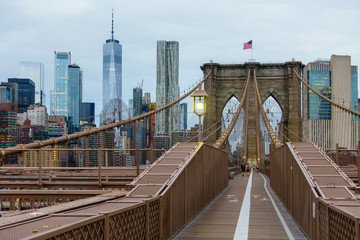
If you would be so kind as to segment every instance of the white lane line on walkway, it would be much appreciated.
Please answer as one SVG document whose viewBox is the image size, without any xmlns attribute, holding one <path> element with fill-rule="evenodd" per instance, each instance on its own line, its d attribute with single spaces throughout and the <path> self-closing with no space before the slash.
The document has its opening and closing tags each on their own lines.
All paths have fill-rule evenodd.
<svg viewBox="0 0 360 240">
<path fill-rule="evenodd" d="M 251 171 L 250 175 L 246 189 L 238 220 L 233 240 L 243 240 L 248 239 L 249 222 L 250 214 L 250 196 L 252 185 L 252 181 L 253 171 Z"/>
<path fill-rule="evenodd" d="M 260 174 L 264 180 L 264 187 L 273 205 L 280 220 L 285 230 L 287 235 L 290 240 L 294 240 L 294 238 L 285 221 L 278 208 L 275 203 L 275 202 L 269 192 L 266 185 L 267 182 L 264 176 L 260 173 Z"/>
</svg>

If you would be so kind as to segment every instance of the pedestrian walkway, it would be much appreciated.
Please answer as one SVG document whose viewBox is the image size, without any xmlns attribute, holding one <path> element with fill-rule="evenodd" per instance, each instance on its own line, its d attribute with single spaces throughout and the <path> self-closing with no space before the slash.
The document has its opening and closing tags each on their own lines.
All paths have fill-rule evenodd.
<svg viewBox="0 0 360 240">
<path fill-rule="evenodd" d="M 195 240 L 210 239 L 307 239 L 279 200 L 270 188 L 268 178 L 258 173 L 253 173 L 249 176 L 243 176 L 239 175 L 229 182 L 229 187 L 175 237 L 175 239 L 191 239 Z"/>
</svg>

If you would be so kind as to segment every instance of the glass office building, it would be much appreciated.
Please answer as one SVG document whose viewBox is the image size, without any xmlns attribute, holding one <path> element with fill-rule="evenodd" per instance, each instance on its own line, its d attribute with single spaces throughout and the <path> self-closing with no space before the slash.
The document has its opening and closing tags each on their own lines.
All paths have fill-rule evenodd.
<svg viewBox="0 0 360 240">
<path fill-rule="evenodd" d="M 79 127 L 80 123 L 80 113 L 82 98 L 82 72 L 79 66 L 75 64 L 73 64 L 68 66 L 68 116 L 70 120 L 71 118 L 71 124 L 75 127 Z"/>
<path fill-rule="evenodd" d="M 307 80 L 311 87 L 312 87 L 326 97 L 332 100 L 331 89 L 331 71 L 329 70 L 327 71 L 311 70 L 307 72 Z M 320 98 L 314 93 L 308 90 L 308 119 L 331 119 L 331 104 Z M 356 68 L 352 65 L 351 72 L 351 109 L 357 110 L 357 98 L 358 87 L 357 80 L 357 72 Z M 353 120 L 357 119 L 353 115 Z M 346 103 L 341 103 L 346 105 Z"/>
<path fill-rule="evenodd" d="M 55 50 L 54 57 L 54 90 L 51 91 L 51 111 L 56 115 L 68 116 L 68 93 L 67 95 L 68 87 L 68 67 L 71 62 L 71 52 L 56 52 Z"/>
<path fill-rule="evenodd" d="M 18 97 L 17 101 L 18 107 L 17 106 L 18 112 L 18 113 L 22 113 L 27 112 L 27 108 L 35 103 L 35 84 L 31 79 L 23 78 L 9 78 L 8 81 L 10 83 L 17 83 L 18 87 Z"/>
<path fill-rule="evenodd" d="M 308 119 L 331 119 L 331 104 L 322 99 L 308 89 Z M 308 81 L 309 85 L 326 97 L 331 99 L 331 71 L 323 71 L 311 70 L 307 72 Z"/>
<path fill-rule="evenodd" d="M 305 87 L 303 89 L 304 116 L 303 123 L 303 138 L 307 141 L 315 143 L 324 149 L 335 149 L 336 145 L 350 149 L 355 149 L 358 142 L 358 122 L 356 117 L 351 116 L 340 110 L 318 96 L 310 90 Z M 358 84 L 357 83 L 357 66 L 351 65 L 351 56 L 332 55 L 330 60 L 318 60 L 307 64 L 304 70 L 304 77 L 311 87 L 326 97 L 339 104 L 348 108 L 357 109 Z"/>
<path fill-rule="evenodd" d="M 85 102 L 81 103 L 81 121 L 85 122 L 90 123 L 90 124 L 94 122 L 95 118 L 95 103 L 89 102 Z"/>
<path fill-rule="evenodd" d="M 38 62 L 20 61 L 19 65 L 20 69 L 19 77 L 22 78 L 28 78 L 32 80 L 35 84 L 35 104 L 44 105 L 45 105 L 44 81 L 44 66 L 42 63 Z"/>
</svg>

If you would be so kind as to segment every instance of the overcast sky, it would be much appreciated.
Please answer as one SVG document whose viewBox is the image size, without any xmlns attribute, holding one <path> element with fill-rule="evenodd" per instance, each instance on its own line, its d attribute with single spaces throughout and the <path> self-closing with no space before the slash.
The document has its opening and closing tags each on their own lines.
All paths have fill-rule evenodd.
<svg viewBox="0 0 360 240">
<path fill-rule="evenodd" d="M 45 88 L 47 107 L 50 107 L 50 91 L 54 85 L 54 51 L 71 51 L 73 63 L 78 64 L 83 70 L 83 101 L 96 102 L 96 113 L 100 112 L 102 104 L 102 44 L 111 36 L 111 9 L 114 8 L 115 20 L 115 38 L 119 40 L 123 49 L 123 97 L 126 103 L 132 96 L 132 89 L 144 78 L 143 92 L 150 91 L 155 102 L 156 72 L 156 40 L 177 40 L 180 45 L 180 75 L 179 80 L 181 89 L 187 88 L 202 77 L 201 64 L 211 61 L 222 63 L 243 63 L 250 58 L 251 50 L 242 51 L 243 43 L 253 39 L 254 59 L 263 63 L 289 61 L 294 58 L 305 63 L 319 59 L 329 59 L 332 54 L 351 55 L 353 65 L 360 65 L 360 4 L 358 0 L 341 1 L 337 0 L 304 0 L 300 1 L 284 0 L 255 0 L 251 1 L 231 0 L 139 0 L 103 1 L 93 0 L 0 0 L 0 81 L 6 81 L 10 77 L 19 77 L 19 61 L 37 61 L 45 64 Z"/>
</svg>

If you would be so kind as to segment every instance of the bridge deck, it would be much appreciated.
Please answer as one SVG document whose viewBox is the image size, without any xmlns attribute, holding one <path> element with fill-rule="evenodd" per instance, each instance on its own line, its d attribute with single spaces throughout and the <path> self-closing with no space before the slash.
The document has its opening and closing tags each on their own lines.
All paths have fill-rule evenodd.
<svg viewBox="0 0 360 240">
<path fill-rule="evenodd" d="M 175 239 L 195 239 L 193 240 L 207 239 L 289 239 L 289 235 L 295 239 L 307 239 L 306 237 L 296 224 L 285 208 L 270 188 L 268 178 L 265 176 L 267 188 L 285 223 L 285 227 L 283 225 L 264 186 L 264 179 L 259 173 L 253 173 L 251 184 L 248 184 L 249 177 L 238 175 L 231 181 L 227 190 L 212 203 L 186 227 L 177 235 Z M 246 191 L 247 187 L 251 187 L 251 191 Z M 285 228 L 288 228 L 289 233 L 287 234 Z"/>
</svg>

